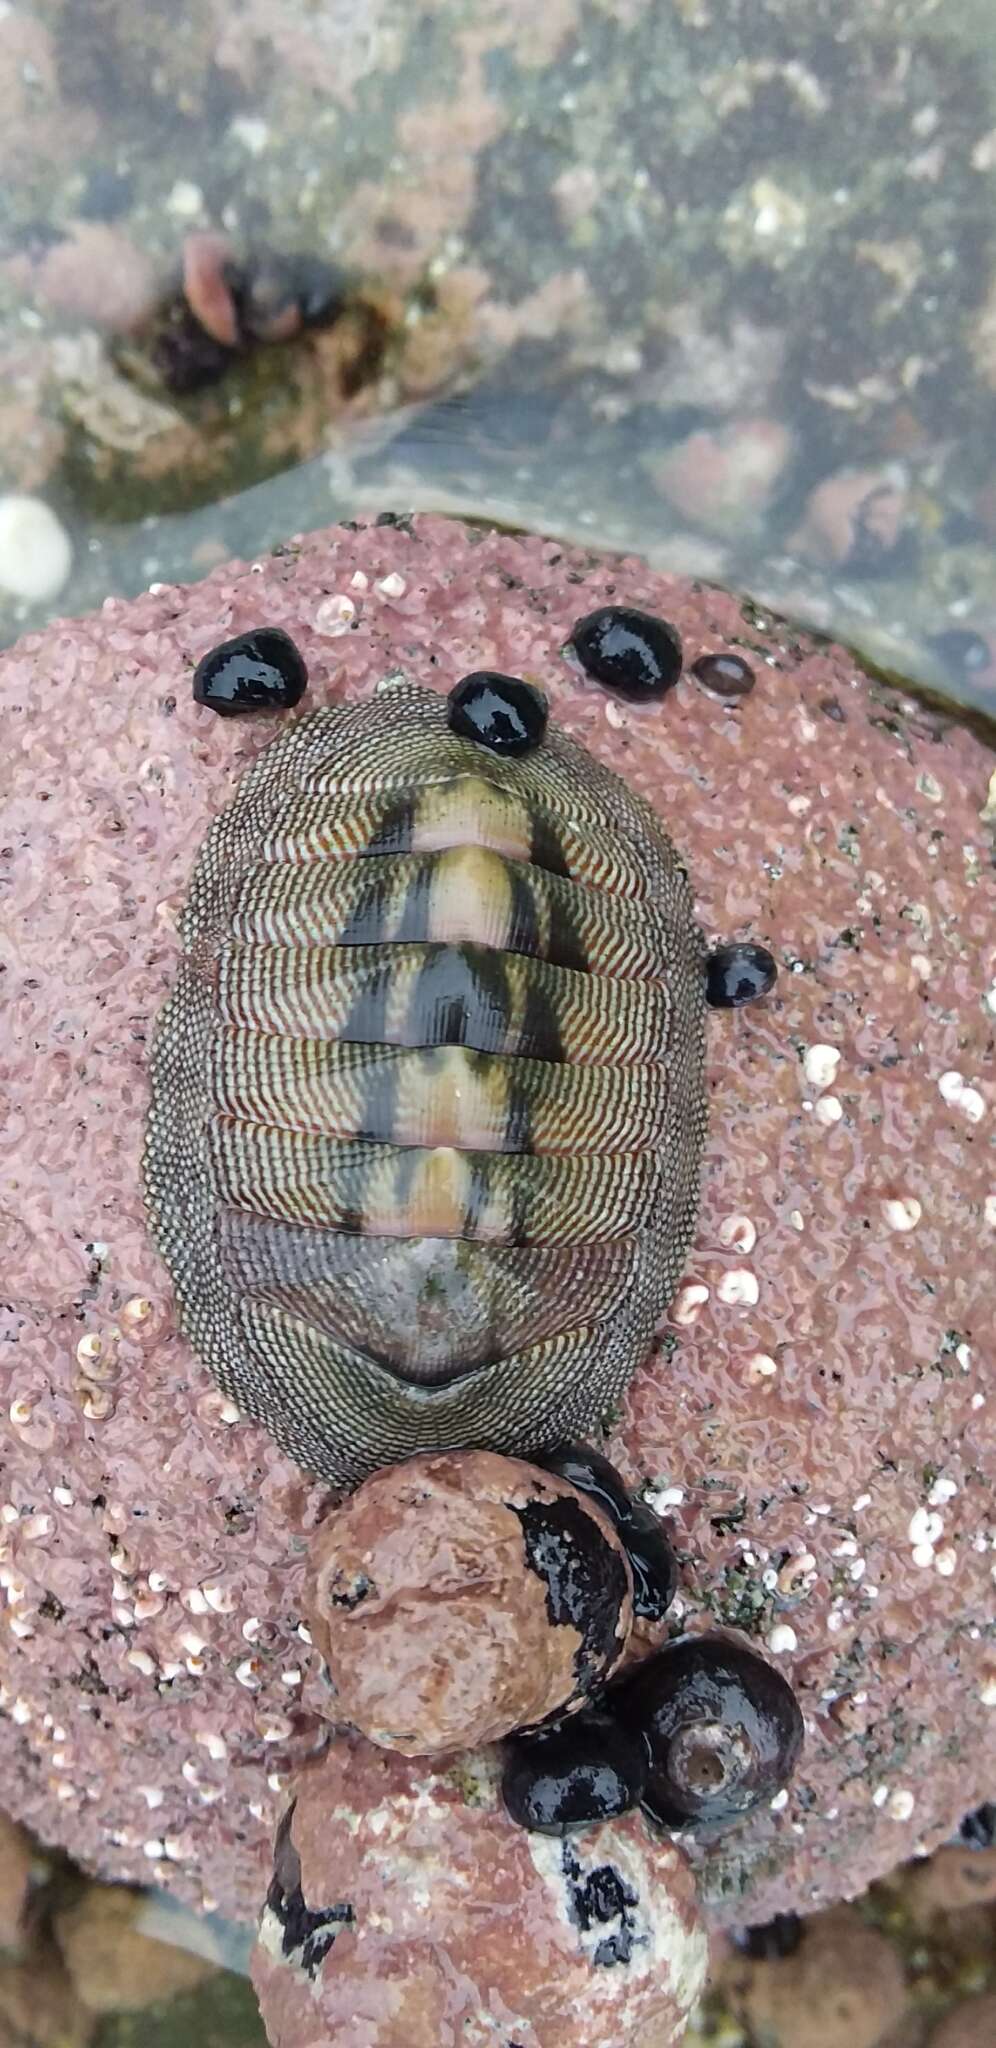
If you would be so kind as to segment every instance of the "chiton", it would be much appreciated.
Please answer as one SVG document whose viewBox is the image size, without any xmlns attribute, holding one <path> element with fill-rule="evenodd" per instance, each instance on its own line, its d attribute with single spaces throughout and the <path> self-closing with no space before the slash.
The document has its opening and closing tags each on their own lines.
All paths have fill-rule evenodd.
<svg viewBox="0 0 996 2048">
<path fill-rule="evenodd" d="M 444 696 L 397 678 L 363 701 L 315 710 L 287 727 L 252 766 L 199 850 L 181 923 L 183 958 L 153 1042 L 144 1183 L 154 1234 L 173 1281 L 182 1328 L 225 1392 L 306 1467 L 338 1487 L 420 1450 L 476 1446 L 523 1455 L 595 1429 L 644 1355 L 678 1280 L 695 1219 L 704 1124 L 704 950 L 683 865 L 651 808 L 552 722 L 527 754 L 498 754 L 451 728 Z"/>
</svg>

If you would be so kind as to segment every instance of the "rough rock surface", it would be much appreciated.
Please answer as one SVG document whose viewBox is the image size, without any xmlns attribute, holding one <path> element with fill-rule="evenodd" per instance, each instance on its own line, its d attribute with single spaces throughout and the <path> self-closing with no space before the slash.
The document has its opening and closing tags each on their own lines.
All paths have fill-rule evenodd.
<svg viewBox="0 0 996 2048">
<path fill-rule="evenodd" d="M 472 1451 L 415 1458 L 376 1473 L 322 1523 L 312 1543 L 305 1603 L 311 1632 L 333 1680 L 332 1711 L 381 1745 L 411 1755 L 436 1754 L 496 1740 L 565 1708 L 576 1709 L 620 1661 L 632 1620 L 631 1579 L 621 1541 L 605 1514 L 567 1483 L 516 1459 Z"/>
<path fill-rule="evenodd" d="M 156 2002 L 188 1991 L 214 1973 L 216 1963 L 175 1943 L 150 1937 L 142 1928 L 144 1902 L 142 1896 L 124 1887 L 90 1887 L 72 1904 L 55 1915 L 55 1933 L 65 1964 L 78 1994 L 91 2012 L 139 2011 Z"/>
<path fill-rule="evenodd" d="M 254 566 L 221 568 L 190 591 L 168 587 L 26 640 L 2 659 L 4 1028 L 0 1060 L 4 1235 L 2 1569 L 8 1609 L 0 1645 L 0 1766 L 18 1817 L 111 1877 L 156 1878 L 190 1900 L 251 1917 L 269 1871 L 273 1825 L 290 1772 L 317 1740 L 317 1666 L 300 1629 L 305 1545 L 321 1504 L 316 1488 L 219 1397 L 173 1328 L 168 1287 L 145 1230 L 138 1182 L 148 1036 L 178 956 L 174 923 L 198 840 L 273 723 L 221 721 L 191 702 L 191 667 L 214 642 L 265 621 L 292 631 L 313 672 L 307 705 L 366 690 L 395 664 L 444 687 L 481 665 L 541 678 L 557 715 L 652 798 L 685 852 L 709 937 L 749 937 L 773 947 L 781 979 L 765 1004 L 710 1020 L 710 1125 L 701 1217 L 686 1277 L 654 1357 L 636 1376 L 608 1450 L 672 1521 L 682 1565 L 681 1620 L 745 1625 L 793 1679 L 808 1719 L 806 1751 L 790 1793 L 708 1854 L 702 1879 L 717 1916 L 739 1922 L 853 1893 L 923 1841 L 937 1843 L 996 1783 L 992 1361 L 993 902 L 983 805 L 991 763 L 980 743 L 860 676 L 845 653 L 760 623 L 734 600 L 622 562 L 429 520 L 312 535 Z M 575 618 L 613 598 L 662 612 L 680 627 L 689 659 L 736 643 L 756 668 L 756 687 L 735 705 L 719 702 L 689 677 L 659 707 L 624 707 L 581 677 L 562 651 Z"/>
<path fill-rule="evenodd" d="M 30 1841 L 24 1831 L 0 1813 L 0 1949 L 15 1950 L 20 1946 L 25 1930 L 25 1921 L 28 1909 L 32 1869 L 34 1854 Z"/>
<path fill-rule="evenodd" d="M 253 1976 L 273 2048 L 316 2048 L 341 2039 L 354 2048 L 472 2048 L 606 2048 L 672 2048 L 703 1983 L 708 1946 L 696 1910 L 693 1882 L 682 1854 L 635 1813 L 561 1841 L 508 1827 L 498 1801 L 495 1769 L 470 1757 L 454 1761 L 449 1771 L 343 1744 L 336 1755 L 303 1773 L 277 1841 L 274 1872 L 254 1957 Z M 342 1814 L 352 1807 L 363 1816 L 344 1838 Z"/>
<path fill-rule="evenodd" d="M 748 2029 L 749 2039 L 765 2043 L 767 2048 L 876 2048 L 890 2028 L 901 2019 L 908 2000 L 902 1964 L 885 1934 L 863 1923 L 856 1910 L 844 1907 L 810 1922 L 795 1953 L 787 1957 L 743 1962 L 742 1970 L 729 1973 L 731 2002 Z"/>
</svg>

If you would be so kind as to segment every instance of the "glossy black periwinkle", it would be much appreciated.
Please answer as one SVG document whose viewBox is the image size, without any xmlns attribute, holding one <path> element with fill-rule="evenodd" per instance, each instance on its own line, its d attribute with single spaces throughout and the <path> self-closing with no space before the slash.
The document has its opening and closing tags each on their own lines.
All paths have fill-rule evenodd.
<svg viewBox="0 0 996 2048">
<path fill-rule="evenodd" d="M 646 1787 L 649 1753 L 646 1737 L 621 1725 L 606 1713 L 590 1712 L 567 1718 L 545 1732 L 513 1738 L 505 1745 L 501 1788 L 503 1801 L 512 1821 L 531 1831 L 557 1835 L 624 1814 L 640 1803 Z"/>
<path fill-rule="evenodd" d="M 518 756 L 533 750 L 541 743 L 547 726 L 548 710 L 543 693 L 523 680 L 496 672 L 481 671 L 468 674 L 456 684 L 449 695 L 449 724 L 452 731 L 499 755 Z"/>
<path fill-rule="evenodd" d="M 747 942 L 723 945 L 715 948 L 708 955 L 706 966 L 706 1000 L 711 1007 L 739 1008 L 768 994 L 777 980 L 777 965 L 772 955 L 766 948 Z"/>
<path fill-rule="evenodd" d="M 349 286 L 344 272 L 314 256 L 285 254 L 262 248 L 230 279 L 243 338 L 266 341 L 284 338 L 299 326 L 327 326 L 333 324 L 345 308 Z"/>
<path fill-rule="evenodd" d="M 683 662 L 682 643 L 676 629 L 664 620 L 633 607 L 606 605 L 582 617 L 572 629 L 570 640 L 586 674 L 632 701 L 648 701 L 662 697 L 678 682 Z"/>
<path fill-rule="evenodd" d="M 565 1441 L 535 1459 L 538 1465 L 562 1478 L 588 1497 L 592 1498 L 620 1531 L 630 1514 L 632 1503 L 630 1494 L 622 1477 L 607 1458 L 591 1446 L 581 1442 Z"/>
<path fill-rule="evenodd" d="M 249 712 L 290 708 L 299 703 L 307 684 L 307 666 L 292 640 L 282 629 L 263 627 L 219 644 L 202 658 L 194 672 L 193 691 L 195 700 L 225 717 Z"/>
<path fill-rule="evenodd" d="M 634 1616 L 656 1622 L 664 1617 L 675 1595 L 678 1577 L 677 1561 L 659 1518 L 644 1503 L 631 1496 L 621 1475 L 605 1456 L 584 1443 L 564 1442 L 537 1459 L 537 1463 L 558 1475 L 595 1502 L 619 1530 L 629 1560 L 633 1582 Z"/>
<path fill-rule="evenodd" d="M 652 1622 L 662 1621 L 672 1603 L 678 1585 L 678 1562 L 658 1516 L 641 1501 L 633 1501 L 628 1521 L 621 1532 L 633 1579 L 633 1608 L 635 1617 Z"/>
<path fill-rule="evenodd" d="M 762 1801 L 771 1799 L 790 1778 L 802 1747 L 803 1720 L 795 1695 L 782 1675 L 744 1644 L 720 1633 L 681 1637 L 646 1660 L 608 1696 L 612 1712 L 632 1730 L 648 1735 L 652 1762 L 643 1804 L 649 1815 L 670 1829 L 694 1828 L 707 1837 L 727 1830 Z"/>
</svg>

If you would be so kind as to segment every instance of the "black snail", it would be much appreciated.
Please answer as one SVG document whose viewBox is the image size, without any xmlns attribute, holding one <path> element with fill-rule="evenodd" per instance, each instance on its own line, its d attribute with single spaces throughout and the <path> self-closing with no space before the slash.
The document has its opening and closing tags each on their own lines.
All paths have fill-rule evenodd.
<svg viewBox="0 0 996 2048">
<path fill-rule="evenodd" d="M 533 1832 L 559 1834 L 620 1815 L 639 1803 L 645 1788 L 649 1764 L 649 1745 L 642 1733 L 629 1730 L 605 1712 L 589 1711 L 565 1719 L 549 1730 L 509 1740 L 504 1747 L 501 1793 L 508 1814 L 517 1824 Z"/>
<path fill-rule="evenodd" d="M 647 1736 L 650 1746 L 650 1769 L 642 1803 L 650 1815 L 668 1828 L 695 1827 L 702 1833 L 720 1832 L 779 1791 L 794 1769 L 803 1742 L 803 1717 L 786 1678 L 743 1643 L 719 1632 L 677 1639 L 649 1658 L 620 1684 L 613 1697 L 613 1713 L 628 1727 Z"/>
<path fill-rule="evenodd" d="M 706 960 L 685 869 L 651 807 L 548 718 L 541 694 L 517 679 L 479 671 L 449 698 L 395 677 L 369 699 L 316 710 L 284 729 L 251 768 L 200 848 L 181 924 L 184 957 L 154 1038 L 144 1180 L 153 1229 L 174 1283 L 183 1329 L 224 1390 L 306 1467 L 339 1486 L 423 1448 L 487 1447 L 522 1455 L 597 1427 L 643 1356 L 678 1281 L 696 1218 L 706 1109 L 703 1075 Z M 295 702 L 305 674 L 266 630 L 247 637 L 274 672 L 263 701 Z M 199 665 L 197 695 L 215 703 L 207 684 L 233 652 L 229 642 Z"/>
<path fill-rule="evenodd" d="M 802 1746 L 804 1722 L 792 1689 L 782 1675 L 741 1641 L 717 1632 L 678 1638 L 607 1687 L 594 1707 L 537 1730 L 524 1731 L 505 1745 L 501 1795 L 511 1819 L 534 1832 L 563 1833 L 620 1814 L 640 1803 L 651 1820 L 673 1831 L 693 1830 L 708 1840 L 737 1825 L 757 1804 L 776 1795 L 792 1774 Z"/>
<path fill-rule="evenodd" d="M 674 1597 L 678 1579 L 677 1561 L 658 1516 L 641 1501 L 631 1498 L 621 1477 L 606 1457 L 587 1444 L 560 1444 L 537 1461 L 546 1469 L 553 1471 L 597 1502 L 618 1530 L 627 1553 L 633 1584 L 634 1616 L 654 1623 L 663 1619 Z"/>
</svg>

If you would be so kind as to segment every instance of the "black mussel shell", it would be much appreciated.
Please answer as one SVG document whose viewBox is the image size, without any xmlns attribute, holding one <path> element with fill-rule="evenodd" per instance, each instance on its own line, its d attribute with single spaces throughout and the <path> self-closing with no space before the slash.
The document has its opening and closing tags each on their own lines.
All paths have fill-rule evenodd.
<svg viewBox="0 0 996 2048">
<path fill-rule="evenodd" d="M 678 1582 L 678 1566 L 676 1557 L 660 1520 L 654 1512 L 641 1501 L 632 1502 L 629 1518 L 621 1532 L 632 1572 L 634 1616 L 653 1622 L 663 1619 L 673 1601 Z"/>
<path fill-rule="evenodd" d="M 619 1530 L 631 1513 L 632 1501 L 624 1480 L 608 1459 L 591 1446 L 580 1442 L 565 1441 L 535 1459 L 538 1465 L 560 1477 L 594 1500 Z"/>
<path fill-rule="evenodd" d="M 663 1618 L 675 1595 L 678 1576 L 677 1561 L 659 1518 L 645 1504 L 631 1496 L 621 1475 L 606 1457 L 591 1446 L 580 1442 L 565 1442 L 539 1457 L 536 1463 L 558 1475 L 595 1502 L 619 1530 L 629 1560 L 633 1581 L 634 1615 L 654 1622 Z"/>
</svg>

